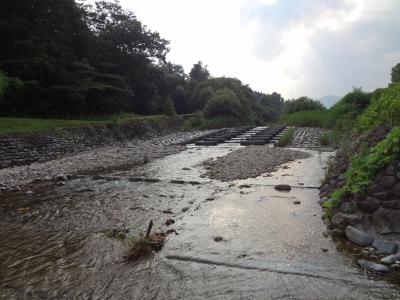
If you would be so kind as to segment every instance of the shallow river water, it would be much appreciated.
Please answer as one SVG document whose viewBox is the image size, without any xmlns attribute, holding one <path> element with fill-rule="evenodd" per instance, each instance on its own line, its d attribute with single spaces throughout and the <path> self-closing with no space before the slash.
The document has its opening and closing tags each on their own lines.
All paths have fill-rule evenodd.
<svg viewBox="0 0 400 300">
<path fill-rule="evenodd" d="M 9 299 L 227 299 L 400 299 L 399 289 L 385 281 L 370 279 L 359 270 L 352 257 L 338 250 L 338 244 L 322 235 L 326 228 L 321 219 L 321 209 L 318 204 L 318 187 L 323 176 L 326 160 L 333 153 L 305 150 L 311 154 L 309 158 L 288 163 L 276 172 L 250 179 L 226 182 L 200 177 L 205 171 L 200 164 L 205 160 L 225 155 L 237 147 L 194 147 L 130 170 L 104 174 L 78 176 L 62 186 L 46 183 L 36 185 L 31 196 L 24 191 L 0 194 L 0 298 Z M 156 230 L 176 229 L 177 235 L 170 234 L 163 249 L 150 260 L 133 263 L 122 260 L 124 248 L 120 241 L 105 236 L 104 232 L 113 229 L 126 229 L 133 235 L 144 231 L 150 219 L 154 221 Z M 274 189 L 274 184 L 289 183 L 292 187 L 291 192 L 279 192 Z M 165 225 L 166 220 L 173 218 L 176 222 L 169 227 Z M 216 242 L 214 237 L 222 237 L 222 241 Z"/>
</svg>

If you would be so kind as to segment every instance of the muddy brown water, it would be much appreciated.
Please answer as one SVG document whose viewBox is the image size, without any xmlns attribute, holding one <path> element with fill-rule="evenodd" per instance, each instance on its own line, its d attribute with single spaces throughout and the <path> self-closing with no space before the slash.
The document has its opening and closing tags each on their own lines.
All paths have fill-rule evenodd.
<svg viewBox="0 0 400 300">
<path fill-rule="evenodd" d="M 255 178 L 230 182 L 222 182 L 200 177 L 205 171 L 200 164 L 207 159 L 225 155 L 236 148 L 230 147 L 194 147 L 145 165 L 94 176 L 87 174 L 69 181 L 63 186 L 46 183 L 35 185 L 33 196 L 28 196 L 25 191 L 0 195 L 0 298 L 9 299 L 400 299 L 400 292 L 396 286 L 364 275 L 355 264 L 354 257 L 338 249 L 338 244 L 322 236 L 325 229 L 321 219 L 321 210 L 318 204 L 318 186 L 323 175 L 325 162 L 332 153 L 306 150 L 312 157 L 288 163 L 270 176 L 265 175 Z M 122 258 L 124 247 L 118 240 L 106 237 L 103 231 L 125 228 L 133 235 L 144 231 L 150 219 L 154 221 L 156 229 L 165 230 L 172 228 L 179 233 L 169 235 L 164 249 L 150 260 L 136 263 L 124 262 Z M 289 183 L 292 187 L 291 192 L 278 192 L 272 187 L 279 183 Z M 157 183 L 138 181 L 138 178 L 157 179 Z M 176 221 L 172 226 L 163 225 L 170 217 Z M 213 241 L 216 236 L 223 237 L 222 241 Z"/>
</svg>

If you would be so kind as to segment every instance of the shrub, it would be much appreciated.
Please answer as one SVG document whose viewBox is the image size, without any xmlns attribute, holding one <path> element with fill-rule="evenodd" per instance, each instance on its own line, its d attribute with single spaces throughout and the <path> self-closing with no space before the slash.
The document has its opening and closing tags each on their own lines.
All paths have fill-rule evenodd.
<svg viewBox="0 0 400 300">
<path fill-rule="evenodd" d="M 329 146 L 331 142 L 331 134 L 327 132 L 323 133 L 320 137 L 320 144 L 323 146 Z"/>
<path fill-rule="evenodd" d="M 294 128 L 290 128 L 283 136 L 279 138 L 279 145 L 280 147 L 284 147 L 288 145 L 291 141 L 293 137 L 295 130 Z"/>
</svg>

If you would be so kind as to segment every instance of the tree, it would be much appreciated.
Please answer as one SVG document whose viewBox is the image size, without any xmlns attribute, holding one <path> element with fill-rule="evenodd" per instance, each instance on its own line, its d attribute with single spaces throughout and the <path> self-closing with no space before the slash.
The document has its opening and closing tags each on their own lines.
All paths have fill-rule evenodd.
<svg viewBox="0 0 400 300">
<path fill-rule="evenodd" d="M 221 117 L 233 117 L 238 119 L 242 119 L 244 117 L 242 113 L 243 109 L 239 99 L 235 93 L 230 89 L 225 87 L 220 89 L 216 91 L 215 95 L 208 101 L 204 109 L 204 116 L 208 118 Z"/>
<path fill-rule="evenodd" d="M 323 110 L 326 108 L 318 101 L 316 101 L 308 97 L 304 96 L 297 99 L 292 100 L 284 102 L 284 113 L 289 114 L 300 111 Z"/>
<path fill-rule="evenodd" d="M 207 70 L 207 66 L 203 66 L 203 64 L 200 60 L 198 63 L 194 64 L 189 74 L 190 78 L 190 81 L 193 82 L 198 83 L 206 80 L 209 79 L 210 75 L 209 71 Z"/>
<path fill-rule="evenodd" d="M 392 68 L 391 77 L 391 79 L 392 83 L 396 83 L 400 82 L 400 63 L 397 64 L 397 65 Z"/>
</svg>

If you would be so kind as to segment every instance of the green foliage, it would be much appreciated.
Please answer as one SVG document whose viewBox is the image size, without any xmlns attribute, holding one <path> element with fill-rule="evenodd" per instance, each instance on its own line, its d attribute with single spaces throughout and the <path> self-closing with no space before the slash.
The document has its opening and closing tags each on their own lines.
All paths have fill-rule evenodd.
<svg viewBox="0 0 400 300">
<path fill-rule="evenodd" d="M 363 131 L 377 127 L 377 126 L 385 124 L 391 126 L 395 126 L 400 125 L 400 83 L 396 83 L 398 84 L 393 84 L 386 89 L 376 91 L 373 95 L 371 104 L 362 116 L 358 119 L 357 130 Z"/>
<path fill-rule="evenodd" d="M 285 114 L 279 119 L 279 123 L 289 125 L 295 126 L 310 127 L 319 127 L 326 128 L 329 126 L 328 111 L 324 110 L 314 110 L 310 111 L 301 111 L 290 114 Z"/>
<path fill-rule="evenodd" d="M 228 116 L 240 119 L 243 117 L 241 113 L 243 110 L 240 101 L 235 93 L 231 89 L 224 87 L 225 88 L 218 89 L 215 93 L 212 98 L 210 98 L 206 105 L 204 109 L 204 115 L 206 118 L 210 118 Z"/>
<path fill-rule="evenodd" d="M 397 64 L 397 65 L 392 68 L 391 77 L 392 84 L 393 83 L 399 83 L 400 81 L 400 63 Z"/>
<path fill-rule="evenodd" d="M 282 137 L 279 138 L 279 145 L 280 147 L 284 147 L 288 145 L 292 140 L 295 130 L 294 128 L 291 128 L 287 130 Z"/>
<path fill-rule="evenodd" d="M 296 112 L 303 111 L 323 110 L 326 108 L 319 102 L 307 97 L 300 97 L 300 98 L 293 100 L 291 100 L 284 102 L 284 112 L 287 114 L 291 114 Z"/>
<path fill-rule="evenodd" d="M 345 193 L 358 194 L 364 193 L 366 188 L 372 181 L 380 170 L 395 160 L 400 159 L 400 127 L 394 127 L 384 140 L 380 142 L 374 147 L 364 153 L 358 154 L 352 158 L 350 167 L 345 174 L 346 178 L 346 184 L 332 195 L 334 198 L 339 200 Z"/>
</svg>

